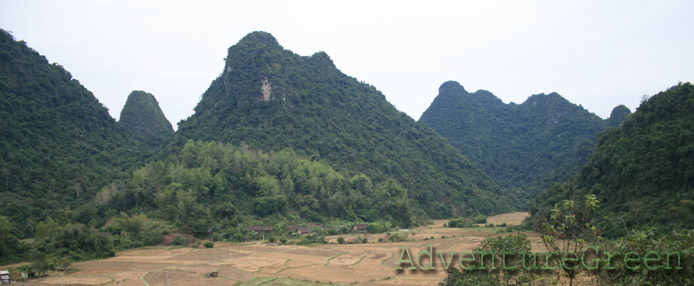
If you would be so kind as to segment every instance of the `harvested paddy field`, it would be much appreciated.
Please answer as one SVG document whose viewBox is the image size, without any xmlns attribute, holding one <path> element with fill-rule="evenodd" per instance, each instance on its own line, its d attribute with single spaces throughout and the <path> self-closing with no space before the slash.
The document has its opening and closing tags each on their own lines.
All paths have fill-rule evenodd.
<svg viewBox="0 0 694 286">
<path fill-rule="evenodd" d="M 346 241 L 356 241 L 358 237 L 367 237 L 369 242 L 358 244 L 336 244 L 337 236 L 325 237 L 331 243 L 313 246 L 279 245 L 260 243 L 245 243 L 241 244 L 215 243 L 214 248 L 166 247 L 148 247 L 120 252 L 117 256 L 107 259 L 74 263 L 73 267 L 80 271 L 62 275 L 53 275 L 20 285 L 168 285 L 208 285 L 311 285 L 334 284 L 383 285 L 435 285 L 445 278 L 446 272 L 437 260 L 437 271 L 397 271 L 395 267 L 403 246 L 409 248 L 413 257 L 430 243 L 436 251 L 457 252 L 473 250 L 487 235 L 494 235 L 499 228 L 443 228 L 444 220 L 437 220 L 431 225 L 396 232 L 406 237 L 406 241 L 394 243 L 379 243 L 378 238 L 384 238 L 385 234 L 349 234 L 343 236 Z M 504 223 L 511 225 L 519 224 L 528 213 L 513 213 L 490 217 L 488 221 L 496 225 Z M 540 247 L 539 236 L 529 233 L 534 248 Z M 209 272 L 217 272 L 217 277 L 207 277 Z"/>
</svg>

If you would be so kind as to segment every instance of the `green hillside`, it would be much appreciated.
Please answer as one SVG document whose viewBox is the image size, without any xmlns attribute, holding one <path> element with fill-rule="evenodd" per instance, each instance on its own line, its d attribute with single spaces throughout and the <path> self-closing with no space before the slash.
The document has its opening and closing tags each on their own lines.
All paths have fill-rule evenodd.
<svg viewBox="0 0 694 286">
<path fill-rule="evenodd" d="M 51 64 L 42 56 L 22 42 L 16 42 L 9 33 L 0 30 L 0 139 L 0 198 L 0 215 L 7 216 L 17 229 L 16 235 L 21 238 L 32 235 L 36 221 L 52 213 L 67 212 L 74 216 L 73 220 L 78 220 L 82 213 L 70 211 L 79 208 L 83 203 L 92 199 L 97 190 L 115 178 L 127 177 L 128 171 L 143 158 L 139 146 L 109 114 L 106 108 L 86 89 L 64 69 L 59 64 Z M 81 218 L 89 221 L 89 214 Z"/>
<path fill-rule="evenodd" d="M 558 186 L 554 186 L 544 195 L 538 199 L 533 211 L 534 219 L 541 219 L 546 215 L 549 208 L 561 200 L 580 197 L 586 194 L 595 194 L 602 204 L 596 216 L 603 226 L 605 234 L 609 236 L 624 236 L 627 230 L 642 229 L 648 226 L 655 228 L 657 232 L 664 233 L 674 229 L 694 228 L 694 155 L 694 86 L 690 83 L 683 83 L 657 94 L 644 101 L 637 110 L 618 127 L 610 128 L 600 135 L 595 153 L 576 179 L 574 193 L 570 194 Z"/>
<path fill-rule="evenodd" d="M 339 72 L 326 53 L 320 52 L 308 57 L 300 56 L 282 48 L 269 33 L 253 32 L 229 48 L 222 74 L 214 80 L 195 109 L 195 114 L 182 122 L 170 148 L 181 148 L 187 140 L 213 140 L 270 151 L 291 148 L 299 154 L 329 163 L 339 171 L 348 170 L 361 172 L 373 179 L 376 184 L 393 179 L 405 188 L 419 214 L 434 217 L 445 217 L 457 214 L 496 213 L 512 209 L 515 205 L 504 194 L 496 183 L 472 164 L 444 139 L 428 127 L 417 123 L 405 114 L 395 109 L 377 89 Z"/>
<path fill-rule="evenodd" d="M 458 82 L 450 81 L 441 85 L 438 95 L 418 121 L 431 127 L 448 140 L 468 158 L 496 180 L 503 187 L 516 190 L 526 201 L 543 192 L 549 183 L 558 180 L 563 180 L 587 162 L 593 145 L 598 133 L 606 127 L 606 123 L 596 115 L 568 101 L 556 93 L 532 95 L 522 104 L 506 104 L 489 92 L 482 89 L 470 94 Z"/>
</svg>

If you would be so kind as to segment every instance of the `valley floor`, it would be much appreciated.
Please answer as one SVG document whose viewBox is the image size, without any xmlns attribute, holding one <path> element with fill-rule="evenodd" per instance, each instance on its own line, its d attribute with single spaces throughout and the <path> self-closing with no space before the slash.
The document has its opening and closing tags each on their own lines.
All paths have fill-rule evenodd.
<svg viewBox="0 0 694 286">
<path fill-rule="evenodd" d="M 487 235 L 494 235 L 499 228 L 443 228 L 444 220 L 437 220 L 434 224 L 410 230 L 403 230 L 399 232 L 407 237 L 407 241 L 396 243 L 378 243 L 378 239 L 386 234 L 371 234 L 367 236 L 369 242 L 365 244 L 336 244 L 337 236 L 326 237 L 330 244 L 312 246 L 278 245 L 259 243 L 230 244 L 217 242 L 212 249 L 197 249 L 186 247 L 147 247 L 120 252 L 117 256 L 107 259 L 75 263 L 71 266 L 79 271 L 64 275 L 53 275 L 17 285 L 173 285 L 299 285 L 348 284 L 371 285 L 435 285 L 444 279 L 447 273 L 438 262 L 436 271 L 412 271 L 396 272 L 395 265 L 403 246 L 409 248 L 415 260 L 417 249 L 431 243 L 436 251 L 459 252 L 473 250 Z M 512 213 L 489 217 L 488 223 L 518 225 L 528 213 Z M 534 250 L 543 249 L 539 236 L 528 232 Z M 343 235 L 347 242 L 355 241 L 359 234 Z M 218 278 L 208 278 L 205 274 L 218 271 Z"/>
</svg>

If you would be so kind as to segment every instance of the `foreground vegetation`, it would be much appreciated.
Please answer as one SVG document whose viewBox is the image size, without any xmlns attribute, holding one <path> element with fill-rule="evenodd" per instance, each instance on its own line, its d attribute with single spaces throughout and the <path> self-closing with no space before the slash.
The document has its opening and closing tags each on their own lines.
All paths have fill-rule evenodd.
<svg viewBox="0 0 694 286">
<path fill-rule="evenodd" d="M 694 281 L 694 230 L 676 230 L 664 235 L 656 235 L 651 228 L 644 231 L 633 231 L 622 238 L 610 240 L 602 238 L 601 231 L 589 222 L 599 208 L 599 202 L 594 195 L 587 195 L 583 201 L 564 200 L 553 209 L 549 220 L 542 225 L 542 238 L 546 251 L 542 252 L 533 251 L 529 240 L 525 234 L 502 236 L 489 236 L 472 252 L 491 255 L 477 265 L 466 264 L 468 267 L 477 266 L 463 271 L 458 268 L 449 269 L 449 275 L 440 285 L 444 286 L 463 285 L 623 285 L 691 285 Z M 496 256 L 496 260 L 490 256 Z"/>
</svg>

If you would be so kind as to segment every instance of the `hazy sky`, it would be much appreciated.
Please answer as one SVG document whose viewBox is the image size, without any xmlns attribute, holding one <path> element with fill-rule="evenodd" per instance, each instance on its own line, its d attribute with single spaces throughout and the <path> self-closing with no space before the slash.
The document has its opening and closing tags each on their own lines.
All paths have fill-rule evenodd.
<svg viewBox="0 0 694 286">
<path fill-rule="evenodd" d="M 634 111 L 643 95 L 652 95 L 682 81 L 694 81 L 694 1 L 375 1 L 28 1 L 0 1 L 0 28 L 7 30 L 53 62 L 61 64 L 108 108 L 116 119 L 131 90 L 145 90 L 156 96 L 165 114 L 175 127 L 177 122 L 191 115 L 201 95 L 222 71 L 227 49 L 249 32 L 260 30 L 272 33 L 283 47 L 301 55 L 310 55 L 318 51 L 326 51 L 343 73 L 375 86 L 400 110 L 417 120 L 437 94 L 440 84 L 448 80 L 457 80 L 470 92 L 480 89 L 489 90 L 506 102 L 522 103 L 530 94 L 555 92 L 605 118 L 616 104 L 624 104 Z"/>
</svg>

